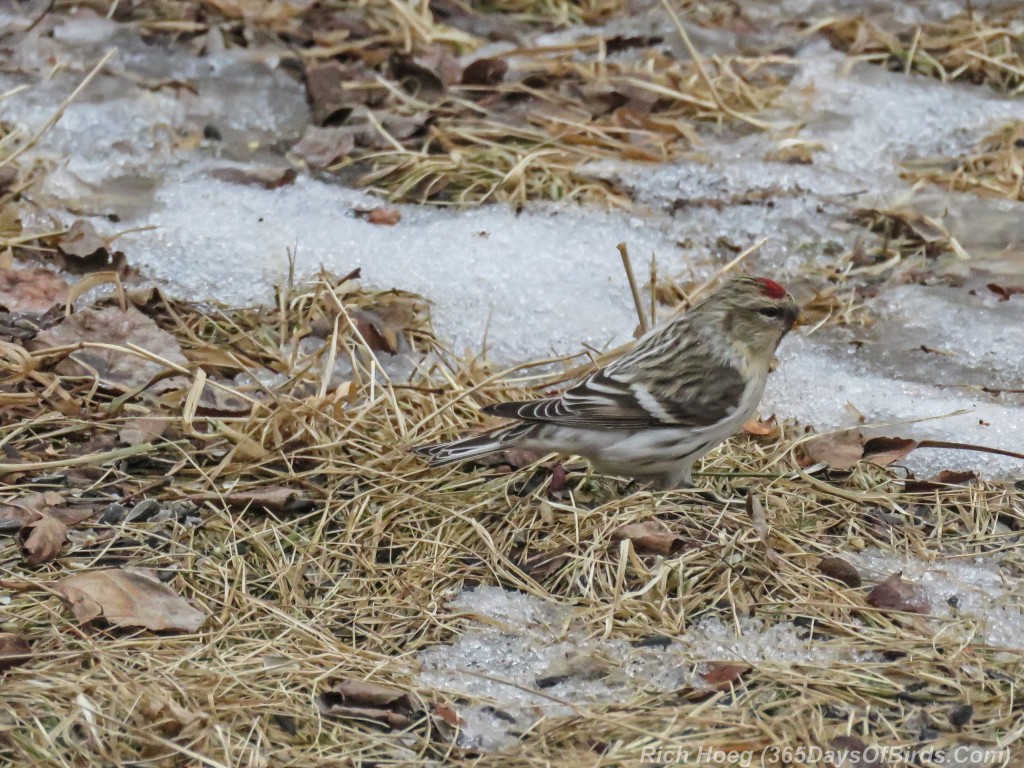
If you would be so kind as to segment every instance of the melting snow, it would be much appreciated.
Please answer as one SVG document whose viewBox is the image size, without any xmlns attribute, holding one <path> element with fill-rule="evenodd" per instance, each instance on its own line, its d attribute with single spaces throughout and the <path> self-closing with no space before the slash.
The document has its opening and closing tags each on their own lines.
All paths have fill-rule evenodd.
<svg viewBox="0 0 1024 768">
<path fill-rule="evenodd" d="M 521 593 L 508 592 L 496 587 L 481 587 L 461 594 L 450 604 L 454 610 L 471 614 L 477 621 L 454 644 L 430 649 L 420 656 L 422 684 L 454 695 L 472 697 L 472 702 L 457 707 L 463 720 L 460 741 L 464 746 L 492 750 L 508 749 L 542 717 L 568 716 L 589 704 L 621 702 L 645 690 L 663 692 L 686 688 L 711 688 L 700 675 L 706 662 L 741 661 L 745 663 L 803 664 L 825 668 L 839 658 L 854 656 L 835 645 L 826 647 L 807 638 L 807 632 L 790 623 L 768 624 L 756 619 L 742 619 L 738 630 L 714 617 L 706 619 L 664 647 L 634 647 L 622 639 L 595 639 L 584 634 L 582 627 L 574 626 L 572 609 Z"/>
</svg>

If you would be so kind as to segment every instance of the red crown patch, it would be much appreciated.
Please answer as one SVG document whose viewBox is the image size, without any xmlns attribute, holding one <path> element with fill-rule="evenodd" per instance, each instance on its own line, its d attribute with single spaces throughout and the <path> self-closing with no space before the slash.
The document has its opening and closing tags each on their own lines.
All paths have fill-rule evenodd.
<svg viewBox="0 0 1024 768">
<path fill-rule="evenodd" d="M 786 295 L 786 289 L 780 284 L 768 278 L 760 277 L 755 279 L 763 286 L 763 294 L 775 300 L 783 299 Z"/>
</svg>

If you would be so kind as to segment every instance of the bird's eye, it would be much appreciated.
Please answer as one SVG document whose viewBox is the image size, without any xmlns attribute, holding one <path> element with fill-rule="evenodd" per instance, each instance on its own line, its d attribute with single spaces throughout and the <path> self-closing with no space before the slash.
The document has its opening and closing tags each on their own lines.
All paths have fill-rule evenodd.
<svg viewBox="0 0 1024 768">
<path fill-rule="evenodd" d="M 774 318 L 779 316 L 780 310 L 776 307 L 767 307 L 759 310 L 758 309 L 758 313 L 763 316 L 769 318 Z"/>
</svg>

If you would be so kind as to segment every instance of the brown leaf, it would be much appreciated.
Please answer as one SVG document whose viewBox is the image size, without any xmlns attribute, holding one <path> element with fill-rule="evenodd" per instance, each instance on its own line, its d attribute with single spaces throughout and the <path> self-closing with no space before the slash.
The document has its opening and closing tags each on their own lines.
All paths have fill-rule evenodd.
<svg viewBox="0 0 1024 768">
<path fill-rule="evenodd" d="M 994 283 L 989 283 L 986 287 L 991 291 L 999 295 L 1001 301 L 1008 301 L 1013 295 L 1024 294 L 1024 287 L 1014 286 L 1004 286 Z"/>
<path fill-rule="evenodd" d="M 834 557 L 824 557 L 818 564 L 818 569 L 823 575 L 841 582 L 852 588 L 859 588 L 862 583 L 862 578 L 857 568 L 842 558 Z"/>
<path fill-rule="evenodd" d="M 31 649 L 27 641 L 19 635 L 13 633 L 3 632 L 0 636 L 0 672 L 25 663 L 31 659 Z"/>
<path fill-rule="evenodd" d="M 568 475 L 566 470 L 561 462 L 557 462 L 551 470 L 551 477 L 549 486 L 549 490 L 557 493 L 566 489 L 568 482 Z"/>
<path fill-rule="evenodd" d="M 138 709 L 148 721 L 154 725 L 165 738 L 179 738 L 207 720 L 206 715 L 188 710 L 180 705 L 166 694 L 153 692 L 148 694 L 138 703 Z"/>
<path fill-rule="evenodd" d="M 85 309 L 77 312 L 58 326 L 40 332 L 31 344 L 31 350 L 36 351 L 52 347 L 71 346 L 84 342 L 95 342 L 123 347 L 131 344 L 179 366 L 187 367 L 188 362 L 173 336 L 159 328 L 154 321 L 131 306 L 126 312 L 112 306 L 101 310 Z M 68 375 L 89 375 L 94 371 L 102 385 L 122 391 L 130 391 L 147 385 L 156 377 L 169 371 L 168 367 L 133 352 L 116 348 L 94 349 L 77 350 L 57 366 L 57 370 Z"/>
<path fill-rule="evenodd" d="M 43 313 L 55 305 L 61 305 L 67 302 L 69 286 L 61 276 L 52 270 L 41 268 L 9 269 L 0 270 L 0 305 L 13 312 L 32 313 Z"/>
<path fill-rule="evenodd" d="M 977 474 L 972 471 L 963 471 L 943 470 L 928 480 L 907 480 L 904 485 L 905 491 L 912 493 L 929 492 L 944 489 L 951 485 L 965 485 L 977 479 Z"/>
<path fill-rule="evenodd" d="M 390 56 L 389 65 L 392 78 L 399 82 L 404 89 L 421 101 L 431 102 L 439 100 L 444 92 L 444 85 L 439 75 L 426 67 L 419 64 L 408 54 L 395 52 Z"/>
<path fill-rule="evenodd" d="M 411 695 L 401 689 L 360 680 L 343 679 L 333 681 L 328 688 L 320 692 L 316 697 L 317 707 L 324 716 L 339 719 L 367 719 L 382 723 L 394 728 L 406 727 L 412 720 L 411 715 L 415 708 Z"/>
<path fill-rule="evenodd" d="M 745 673 L 752 668 L 749 664 L 730 662 L 708 662 L 703 665 L 703 670 L 699 672 L 700 677 L 709 685 L 718 690 L 728 690 Z"/>
<path fill-rule="evenodd" d="M 743 423 L 743 431 L 749 435 L 758 436 L 767 436 L 778 432 L 776 421 L 776 417 L 773 415 L 764 420 L 752 419 Z"/>
<path fill-rule="evenodd" d="M 885 581 L 873 588 L 867 596 L 867 603 L 875 608 L 894 610 L 923 614 L 929 614 L 931 607 L 927 597 L 918 585 L 902 580 L 902 572 L 896 572 Z"/>
<path fill-rule="evenodd" d="M 140 626 L 155 631 L 175 631 L 196 632 L 202 625 L 207 617 L 157 578 L 156 572 L 150 569 L 124 567 L 74 573 L 58 582 L 55 589 L 67 602 L 78 620 L 85 624 L 101 618 L 116 626 Z"/>
<path fill-rule="evenodd" d="M 353 319 L 360 335 L 371 350 L 395 355 L 399 352 L 401 327 L 388 322 L 377 313 L 371 310 L 359 308 L 349 308 L 349 314 Z"/>
<path fill-rule="evenodd" d="M 336 161 L 351 154 L 355 148 L 356 142 L 355 132 L 349 127 L 330 127 L 324 128 L 311 125 L 306 128 L 301 140 L 291 148 L 291 152 L 306 163 L 309 168 L 316 170 L 325 169 Z"/>
<path fill-rule="evenodd" d="M 81 219 L 75 221 L 66 233 L 60 236 L 57 241 L 57 247 L 63 255 L 85 260 L 89 260 L 102 254 L 104 261 L 109 247 L 106 240 L 98 235 L 94 227 L 90 222 Z"/>
<path fill-rule="evenodd" d="M 41 518 L 45 512 L 49 512 L 51 508 L 62 505 L 65 501 L 61 495 L 53 491 L 48 491 L 41 493 L 30 493 L 16 498 L 6 503 L 0 504 L 0 523 L 4 524 L 2 528 L 19 530 L 25 525 Z M 12 523 L 17 525 L 8 525 Z"/>
<path fill-rule="evenodd" d="M 271 190 L 292 184 L 297 179 L 297 173 L 295 169 L 289 167 L 279 168 L 235 168 L 229 167 L 211 170 L 210 175 L 219 180 L 239 185 L 256 186 Z"/>
<path fill-rule="evenodd" d="M 170 424 L 169 419 L 149 417 L 139 417 L 128 421 L 118 430 L 118 437 L 121 442 L 131 446 L 144 444 L 162 436 L 167 430 Z"/>
<path fill-rule="evenodd" d="M 355 209 L 354 213 L 358 217 L 363 218 L 371 224 L 379 225 L 392 226 L 398 224 L 401 220 L 401 211 L 396 208 L 377 207 L 370 209 Z"/>
<path fill-rule="evenodd" d="M 49 516 L 44 516 L 38 520 L 28 523 L 19 531 L 18 538 L 23 557 L 28 565 L 36 566 L 54 559 L 58 556 L 67 538 L 68 527 L 61 521 Z"/>
<path fill-rule="evenodd" d="M 314 61 L 307 64 L 305 74 L 307 93 L 312 104 L 314 121 L 319 126 L 338 126 L 345 122 L 357 106 L 377 106 L 385 97 L 386 91 L 376 86 L 373 72 L 361 64 L 343 64 L 335 60 L 325 61 Z M 352 87 L 358 83 L 367 83 L 366 87 Z"/>
<path fill-rule="evenodd" d="M 222 496 L 210 497 L 217 499 L 222 498 L 230 507 L 256 511 L 261 511 L 276 514 L 290 515 L 303 514 L 310 511 L 315 507 L 315 503 L 304 492 L 297 489 L 280 486 L 268 486 L 251 491 L 231 493 Z"/>
<path fill-rule="evenodd" d="M 812 464 L 823 462 L 833 469 L 842 470 L 851 469 L 859 462 L 863 454 L 863 438 L 858 430 L 847 430 L 842 432 L 832 433 L 816 437 L 803 444 L 803 449 Z"/>
<path fill-rule="evenodd" d="M 863 460 L 882 466 L 886 466 L 907 457 L 918 445 L 917 441 L 911 439 L 896 437 L 876 437 L 865 441 L 863 448 Z"/>
<path fill-rule="evenodd" d="M 574 545 L 562 545 L 547 551 L 535 553 L 528 556 L 519 563 L 519 568 L 527 575 L 536 580 L 542 580 L 560 570 L 570 560 L 570 553 L 575 549 Z"/>
<path fill-rule="evenodd" d="M 432 711 L 445 722 L 452 727 L 456 727 L 463 721 L 454 708 L 445 703 L 432 703 Z"/>
<path fill-rule="evenodd" d="M 650 553 L 666 556 L 681 551 L 685 545 L 685 540 L 670 530 L 665 524 L 658 520 L 648 520 L 641 522 L 631 523 L 617 529 L 611 535 L 612 541 L 620 541 L 624 539 L 629 539 L 638 553 Z"/>
<path fill-rule="evenodd" d="M 498 84 L 503 80 L 508 70 L 508 65 L 505 60 L 491 57 L 478 59 L 467 65 L 462 74 L 461 82 L 465 85 L 480 86 L 489 86 Z"/>
</svg>

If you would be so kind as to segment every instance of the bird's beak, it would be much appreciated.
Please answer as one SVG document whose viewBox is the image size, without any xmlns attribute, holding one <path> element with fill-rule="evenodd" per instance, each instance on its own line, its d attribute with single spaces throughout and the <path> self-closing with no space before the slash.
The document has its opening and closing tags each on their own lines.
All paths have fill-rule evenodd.
<svg viewBox="0 0 1024 768">
<path fill-rule="evenodd" d="M 793 312 L 788 314 L 789 321 L 787 331 L 790 331 L 801 326 L 806 324 L 798 308 Z"/>
</svg>

